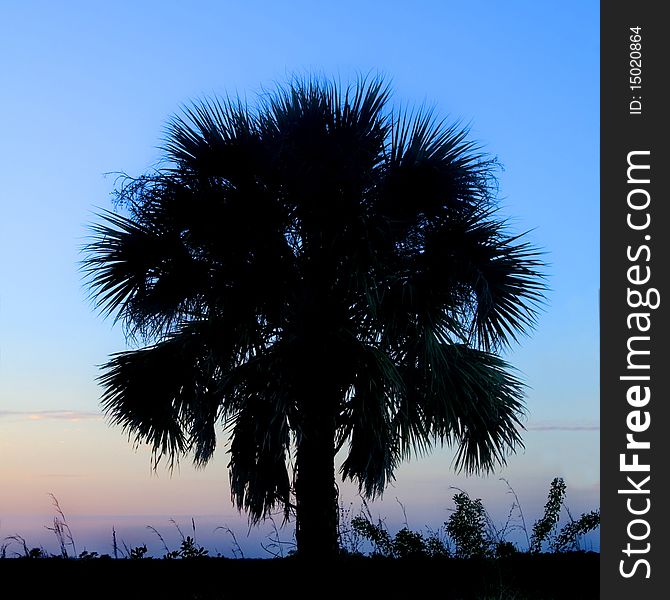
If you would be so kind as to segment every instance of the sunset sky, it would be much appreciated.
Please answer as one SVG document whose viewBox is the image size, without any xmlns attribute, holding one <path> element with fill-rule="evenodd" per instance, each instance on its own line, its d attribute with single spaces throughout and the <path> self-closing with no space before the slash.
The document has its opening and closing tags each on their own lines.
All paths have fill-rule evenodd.
<svg viewBox="0 0 670 600">
<path fill-rule="evenodd" d="M 542 510 L 550 480 L 561 475 L 568 485 L 568 504 L 574 516 L 599 507 L 598 289 L 599 285 L 599 43 L 598 2 L 571 0 L 559 3 L 476 1 L 356 2 L 344 0 L 323 5 L 309 2 L 38 2 L 4 2 L 0 11 L 0 181 L 0 539 L 17 533 L 55 552 L 55 538 L 44 528 L 54 516 L 49 493 L 54 493 L 68 517 L 79 548 L 110 552 L 112 525 L 129 545 L 145 542 L 160 553 L 160 542 L 144 527 L 148 524 L 173 537 L 172 517 L 186 529 L 194 517 L 202 543 L 231 556 L 231 538 L 215 526 L 230 526 L 249 555 L 267 556 L 258 545 L 269 528 L 247 534 L 246 517 L 238 515 L 230 502 L 225 441 L 221 437 L 217 456 L 204 471 L 192 469 L 187 458 L 171 476 L 162 466 L 154 474 L 147 449 L 134 449 L 119 429 L 109 427 L 99 409 L 98 367 L 112 353 L 127 348 L 122 330 L 93 311 L 78 266 L 95 212 L 110 208 L 115 171 L 138 175 L 155 165 L 168 117 L 190 101 L 216 94 L 242 95 L 252 102 L 256 94 L 296 74 L 316 73 L 351 81 L 361 74 L 382 74 L 391 82 L 396 105 L 434 105 L 439 115 L 471 124 L 471 136 L 505 166 L 499 175 L 501 214 L 510 217 L 510 227 L 545 251 L 550 292 L 537 329 L 506 356 L 528 385 L 525 450 L 510 458 L 508 466 L 486 479 L 456 476 L 451 468 L 452 451 L 445 449 L 403 466 L 375 513 L 386 517 L 391 529 L 405 520 L 396 498 L 405 506 L 409 527 L 437 526 L 449 517 L 455 485 L 482 499 L 497 524 L 504 521 L 512 501 L 502 476 L 516 489 L 529 528 Z M 341 486 L 342 500 L 360 505 L 353 487 Z"/>
</svg>

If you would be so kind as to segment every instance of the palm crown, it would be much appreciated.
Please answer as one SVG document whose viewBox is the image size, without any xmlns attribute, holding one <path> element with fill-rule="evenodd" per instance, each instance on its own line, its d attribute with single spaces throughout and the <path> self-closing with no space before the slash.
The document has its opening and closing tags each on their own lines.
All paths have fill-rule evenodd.
<svg viewBox="0 0 670 600">
<path fill-rule="evenodd" d="M 322 491 L 333 486 L 335 452 L 343 449 L 342 476 L 356 481 L 367 497 L 382 492 L 399 463 L 411 454 L 425 452 L 438 442 L 457 445 L 456 466 L 470 472 L 493 469 L 520 443 L 523 386 L 496 353 L 532 325 L 544 290 L 537 250 L 508 232 L 495 212 L 493 162 L 466 139 L 466 130 L 437 121 L 427 112 L 399 113 L 388 109 L 389 90 L 380 80 L 364 81 L 346 90 L 325 81 L 297 81 L 262 98 L 256 110 L 234 100 L 211 100 L 194 105 L 169 123 L 163 169 L 125 182 L 116 193 L 125 213 L 105 213 L 94 231 L 85 262 L 96 303 L 149 345 L 112 356 L 101 377 L 104 411 L 138 441 L 149 442 L 158 457 L 177 458 L 192 451 L 196 463 L 205 464 L 215 451 L 218 426 L 228 429 L 231 489 L 234 502 L 256 521 L 278 506 L 288 511 L 297 502 L 298 526 L 308 530 L 309 516 L 300 521 L 301 497 L 308 516 L 313 480 L 323 477 Z M 332 509 L 332 492 L 324 492 L 325 503 Z"/>
</svg>

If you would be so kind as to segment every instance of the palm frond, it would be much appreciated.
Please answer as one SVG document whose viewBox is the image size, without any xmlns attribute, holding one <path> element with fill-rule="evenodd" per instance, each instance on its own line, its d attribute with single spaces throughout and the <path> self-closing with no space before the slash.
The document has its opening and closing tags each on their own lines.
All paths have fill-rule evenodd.
<svg viewBox="0 0 670 600">
<path fill-rule="evenodd" d="M 404 111 L 393 115 L 390 137 L 387 144 L 383 183 L 377 190 L 376 210 L 387 219 L 392 231 L 400 240 L 415 228 L 424 228 L 430 220 L 447 218 L 454 211 L 468 211 L 477 206 L 490 204 L 496 182 L 494 175 L 497 161 L 483 153 L 477 144 L 467 140 L 468 129 L 461 127 L 459 123 L 449 125 L 443 120 L 438 120 L 432 111 L 410 111 Z"/>
<path fill-rule="evenodd" d="M 168 339 L 148 348 L 115 354 L 103 368 L 99 381 L 103 385 L 102 408 L 113 424 L 118 425 L 137 443 L 146 443 L 151 446 L 157 462 L 163 456 L 167 456 L 172 466 L 183 455 L 190 450 L 193 444 L 192 428 L 194 424 L 193 416 L 198 413 L 196 430 L 198 437 L 199 455 L 204 459 L 213 443 L 211 438 L 213 422 L 218 411 L 217 402 L 210 397 L 214 386 L 207 364 L 208 349 L 200 335 L 188 326 Z M 203 405 L 207 407 L 206 414 L 202 414 Z M 203 422 L 207 422 L 209 426 L 203 426 Z"/>
<path fill-rule="evenodd" d="M 190 254 L 177 233 L 157 229 L 114 213 L 105 213 L 101 216 L 102 222 L 93 226 L 94 239 L 86 248 L 88 255 L 83 264 L 83 270 L 92 291 L 91 297 L 104 315 L 115 315 L 115 320 L 123 321 L 131 335 L 138 331 L 151 337 L 160 332 L 167 331 L 181 319 L 187 319 L 200 311 L 199 293 L 206 281 L 206 267 L 200 263 Z"/>
<path fill-rule="evenodd" d="M 236 506 L 248 512 L 252 522 L 256 522 L 270 514 L 278 505 L 285 509 L 287 517 L 290 504 L 291 483 L 287 464 L 291 442 L 291 434 L 286 415 L 282 414 L 281 408 L 274 403 L 271 395 L 246 397 L 243 407 L 236 416 L 231 432 L 230 460 L 229 464 L 230 474 L 231 496 Z"/>
<path fill-rule="evenodd" d="M 344 406 L 341 414 L 337 444 L 338 448 L 348 442 L 347 456 L 340 469 L 342 476 L 358 482 L 360 491 L 367 497 L 373 497 L 382 493 L 388 483 L 393 480 L 393 474 L 399 462 L 398 441 L 392 423 L 395 399 L 403 394 L 404 382 L 393 361 L 384 353 L 371 346 L 361 345 L 354 349 L 358 355 L 353 359 L 357 368 L 349 399 Z"/>
<path fill-rule="evenodd" d="M 513 236 L 505 232 L 505 223 L 495 219 L 495 210 L 478 208 L 469 213 L 456 215 L 427 232 L 424 238 L 424 249 L 415 266 L 419 281 L 442 301 L 444 306 L 460 307 L 461 313 L 459 321 L 469 332 L 470 341 L 488 351 L 494 351 L 518 341 L 518 334 L 529 330 L 534 326 L 538 312 L 542 305 L 546 287 L 540 251 L 527 242 L 521 241 L 522 236 Z"/>
<path fill-rule="evenodd" d="M 523 428 L 520 418 L 524 413 L 524 385 L 510 373 L 508 364 L 494 355 L 459 344 L 447 345 L 437 343 L 427 355 L 430 390 L 424 397 L 422 408 L 431 433 L 437 441 L 458 445 L 456 467 L 470 473 L 489 472 L 499 465 L 505 464 L 507 455 L 522 445 L 520 432 Z"/>
</svg>

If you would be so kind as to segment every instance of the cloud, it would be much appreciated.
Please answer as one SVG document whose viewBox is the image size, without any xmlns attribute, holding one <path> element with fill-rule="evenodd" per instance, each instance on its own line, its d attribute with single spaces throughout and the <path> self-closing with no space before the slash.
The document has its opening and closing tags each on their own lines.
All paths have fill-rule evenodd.
<svg viewBox="0 0 670 600">
<path fill-rule="evenodd" d="M 60 420 L 74 422 L 85 420 L 101 420 L 105 417 L 98 412 L 75 410 L 49 410 L 27 411 L 14 411 L 0 410 L 0 418 L 9 418 L 19 420 L 29 420 L 33 421 L 46 420 Z M 591 431 L 593 432 L 600 431 L 600 424 L 591 422 L 582 423 L 554 421 L 536 421 L 538 422 L 528 423 L 525 428 L 528 431 Z"/>
<path fill-rule="evenodd" d="M 536 422 L 527 424 L 525 428 L 529 431 L 600 431 L 600 423 L 579 423 L 557 422 L 548 421 L 546 422 Z"/>
<path fill-rule="evenodd" d="M 98 412 L 74 410 L 50 410 L 22 411 L 0 410 L 0 418 L 8 418 L 16 420 L 30 420 L 34 421 L 43 420 L 62 420 L 71 422 L 75 422 L 85 420 L 103 420 L 103 415 Z"/>
</svg>

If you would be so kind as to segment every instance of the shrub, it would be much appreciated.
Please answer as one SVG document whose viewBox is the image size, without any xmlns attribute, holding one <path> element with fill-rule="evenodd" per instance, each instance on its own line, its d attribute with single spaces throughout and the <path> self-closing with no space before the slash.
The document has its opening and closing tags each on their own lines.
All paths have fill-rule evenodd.
<svg viewBox="0 0 670 600">
<path fill-rule="evenodd" d="M 579 549 L 579 537 L 598 528 L 600 524 L 600 511 L 593 511 L 582 514 L 575 522 L 565 504 L 566 484 L 562 478 L 555 478 L 551 483 L 547 501 L 545 505 L 544 514 L 534 525 L 530 548 L 530 552 L 541 552 L 543 542 L 548 543 L 550 549 L 554 552 L 562 552 Z M 561 508 L 565 508 L 571 521 L 557 531 Z"/>
<path fill-rule="evenodd" d="M 373 555 L 391 558 L 413 558 L 428 557 L 432 558 L 449 556 L 449 551 L 437 534 L 432 534 L 427 537 L 418 532 L 412 531 L 407 527 L 402 528 L 392 538 L 381 520 L 376 525 L 367 516 L 361 515 L 352 518 L 351 523 L 353 529 L 358 535 L 372 543 L 374 548 Z"/>
<path fill-rule="evenodd" d="M 600 523 L 600 511 L 593 511 L 581 515 L 578 520 L 573 519 L 565 505 L 566 485 L 562 478 L 555 478 L 551 483 L 543 516 L 536 521 L 529 538 L 517 497 L 506 522 L 501 529 L 495 529 L 480 499 L 472 499 L 461 489 L 453 498 L 455 510 L 439 532 L 428 531 L 427 535 L 410 530 L 407 525 L 392 536 L 381 519 L 375 523 L 366 504 L 360 515 L 350 518 L 350 527 L 342 529 L 348 533 L 346 540 L 355 542 L 355 548 L 344 550 L 349 553 L 359 553 L 357 540 L 361 538 L 372 544 L 372 555 L 393 558 L 424 557 L 444 557 L 452 555 L 447 544 L 440 535 L 444 531 L 455 548 L 453 555 L 460 558 L 506 558 L 518 553 L 519 549 L 511 542 L 505 539 L 506 533 L 519 526 L 512 523 L 513 510 L 518 509 L 529 546 L 527 551 L 537 553 L 546 545 L 553 552 L 563 552 L 579 549 L 580 537 L 598 528 Z M 562 507 L 566 511 L 571 521 L 558 530 L 558 525 Z"/>
<path fill-rule="evenodd" d="M 446 530 L 456 547 L 456 556 L 463 558 L 483 557 L 491 554 L 491 543 L 486 534 L 487 517 L 481 499 L 472 500 L 465 492 L 460 492 L 453 497 L 456 508 L 445 525 Z"/>
</svg>

